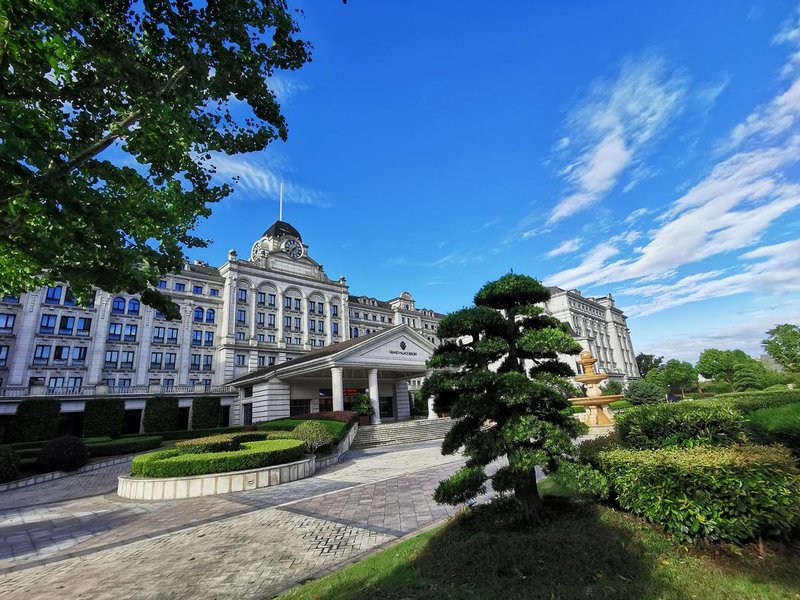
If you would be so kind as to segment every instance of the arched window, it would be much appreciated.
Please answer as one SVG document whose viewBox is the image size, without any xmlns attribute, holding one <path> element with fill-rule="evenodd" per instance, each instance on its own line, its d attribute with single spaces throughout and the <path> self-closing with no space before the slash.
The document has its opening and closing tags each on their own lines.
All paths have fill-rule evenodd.
<svg viewBox="0 0 800 600">
<path fill-rule="evenodd" d="M 215 319 L 215 311 L 212 309 L 208 309 L 206 312 L 206 323 L 214 323 Z"/>
<path fill-rule="evenodd" d="M 134 315 L 138 315 L 140 311 L 140 302 L 136 299 L 131 299 L 128 303 L 128 314 Z"/>
<path fill-rule="evenodd" d="M 199 307 L 196 307 L 194 311 L 194 319 L 193 317 L 194 322 L 202 322 L 203 320 L 203 309 Z"/>
<path fill-rule="evenodd" d="M 112 314 L 124 314 L 125 310 L 126 303 L 124 298 L 120 297 L 115 297 L 112 303 Z"/>
</svg>

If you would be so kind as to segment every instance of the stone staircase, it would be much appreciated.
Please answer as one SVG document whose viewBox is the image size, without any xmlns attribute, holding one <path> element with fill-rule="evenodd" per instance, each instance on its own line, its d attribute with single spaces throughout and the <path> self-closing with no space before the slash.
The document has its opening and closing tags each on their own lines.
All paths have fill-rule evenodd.
<svg viewBox="0 0 800 600">
<path fill-rule="evenodd" d="M 405 444 L 429 440 L 442 439 L 452 426 L 454 422 L 449 418 L 441 418 L 434 420 L 421 419 L 391 423 L 385 423 L 378 425 L 360 426 L 356 436 L 350 449 L 359 449 L 400 444 Z"/>
</svg>

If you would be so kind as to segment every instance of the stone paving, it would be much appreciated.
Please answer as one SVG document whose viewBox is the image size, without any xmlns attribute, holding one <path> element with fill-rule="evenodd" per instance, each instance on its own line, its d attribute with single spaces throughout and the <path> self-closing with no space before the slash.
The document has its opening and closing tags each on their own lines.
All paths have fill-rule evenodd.
<svg viewBox="0 0 800 600">
<path fill-rule="evenodd" d="M 438 506 L 430 497 L 438 482 L 464 464 L 460 457 L 441 457 L 438 441 L 349 452 L 341 463 L 313 477 L 272 488 L 194 499 L 149 503 L 125 501 L 114 495 L 117 475 L 127 471 L 127 465 L 112 467 L 0 494 L 0 598 L 269 598 L 285 588 L 452 514 L 453 507 Z"/>
</svg>

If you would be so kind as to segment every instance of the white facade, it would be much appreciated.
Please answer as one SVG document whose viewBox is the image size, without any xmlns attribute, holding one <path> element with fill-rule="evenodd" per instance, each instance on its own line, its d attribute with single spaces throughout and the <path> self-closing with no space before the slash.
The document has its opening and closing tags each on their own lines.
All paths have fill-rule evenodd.
<svg viewBox="0 0 800 600">
<path fill-rule="evenodd" d="M 615 306 L 611 294 L 598 298 L 585 297 L 577 290 L 566 290 L 556 287 L 550 287 L 551 297 L 544 305 L 546 312 L 570 326 L 577 341 L 597 359 L 596 367 L 609 375 L 609 381 L 625 381 L 640 377 L 627 323 L 627 318 L 622 311 Z M 577 361 L 577 357 L 562 357 L 578 374 L 582 371 Z"/>
</svg>

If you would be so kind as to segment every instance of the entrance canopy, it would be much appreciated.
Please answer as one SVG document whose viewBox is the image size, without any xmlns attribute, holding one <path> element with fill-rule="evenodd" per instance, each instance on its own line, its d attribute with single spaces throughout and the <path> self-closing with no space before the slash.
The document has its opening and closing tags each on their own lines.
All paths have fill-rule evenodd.
<svg viewBox="0 0 800 600">
<path fill-rule="evenodd" d="M 287 362 L 257 370 L 230 383 L 239 388 L 252 386 L 258 387 L 277 380 L 294 387 L 305 381 L 330 381 L 334 410 L 344 410 L 344 380 L 353 382 L 359 380 L 368 383 L 369 394 L 375 412 L 374 421 L 380 423 L 379 394 L 379 378 L 385 383 L 393 383 L 426 376 L 428 370 L 426 363 L 434 351 L 434 345 L 421 335 L 406 325 L 401 325 L 319 349 Z"/>
</svg>

